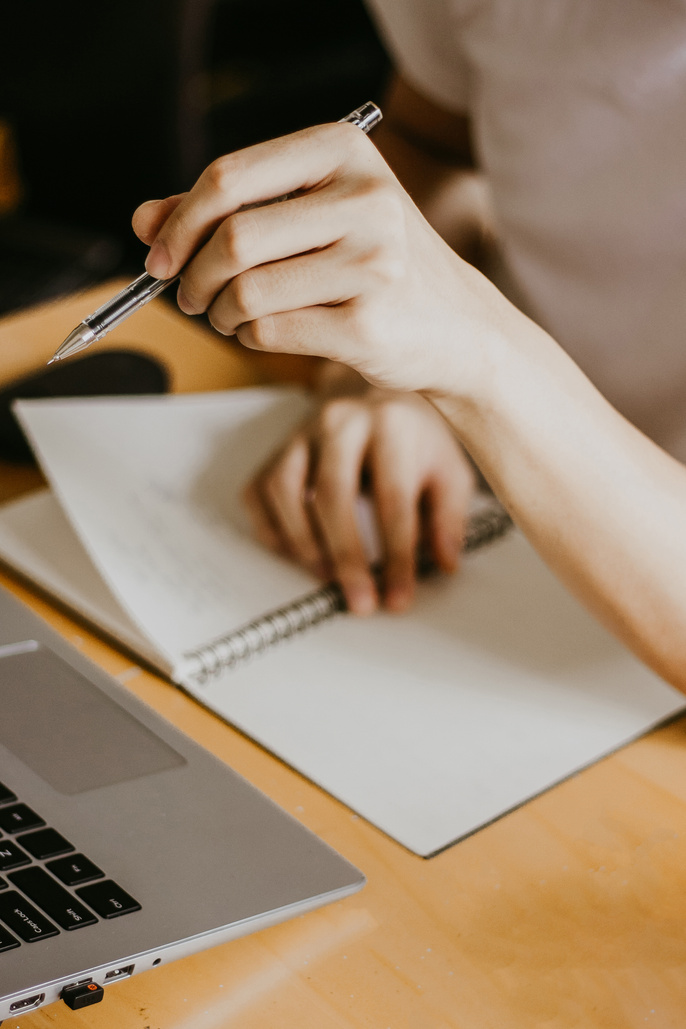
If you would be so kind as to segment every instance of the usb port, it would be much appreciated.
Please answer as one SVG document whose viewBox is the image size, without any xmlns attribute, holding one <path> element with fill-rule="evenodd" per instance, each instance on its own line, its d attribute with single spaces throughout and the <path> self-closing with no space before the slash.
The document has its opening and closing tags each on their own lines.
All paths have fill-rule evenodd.
<svg viewBox="0 0 686 1029">
<path fill-rule="evenodd" d="M 131 964 L 126 966 L 122 966 L 112 969 L 105 974 L 104 981 L 106 982 L 110 982 L 128 977 L 132 975 L 135 965 Z"/>
<path fill-rule="evenodd" d="M 37 1007 L 45 998 L 45 993 L 39 993 L 15 1002 L 10 1005 L 10 1012 L 15 1012 L 29 1008 Z"/>
</svg>

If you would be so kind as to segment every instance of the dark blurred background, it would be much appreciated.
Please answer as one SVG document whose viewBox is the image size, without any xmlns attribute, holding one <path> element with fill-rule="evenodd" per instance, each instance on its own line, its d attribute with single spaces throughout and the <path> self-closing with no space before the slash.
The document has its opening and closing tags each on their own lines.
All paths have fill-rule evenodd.
<svg viewBox="0 0 686 1029">
<path fill-rule="evenodd" d="M 145 251 L 130 232 L 131 213 L 141 201 L 185 190 L 214 156 L 318 122 L 336 120 L 364 101 L 380 98 L 387 74 L 387 61 L 361 0 L 173 0 L 124 0 L 98 4 L 81 0 L 22 0 L 3 6 L 0 57 L 0 313 L 96 282 L 112 274 L 140 274 Z"/>
</svg>

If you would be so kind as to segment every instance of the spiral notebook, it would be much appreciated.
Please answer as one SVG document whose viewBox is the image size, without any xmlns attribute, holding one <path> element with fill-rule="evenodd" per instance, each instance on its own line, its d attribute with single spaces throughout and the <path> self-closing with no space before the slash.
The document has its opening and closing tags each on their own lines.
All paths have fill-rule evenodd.
<svg viewBox="0 0 686 1029">
<path fill-rule="evenodd" d="M 310 410 L 309 397 L 297 390 L 274 388 L 194 395 L 19 402 L 16 408 L 52 488 L 0 509 L 0 557 L 144 659 L 203 703 L 414 852 L 428 856 L 500 816 L 680 709 L 684 699 L 632 658 L 569 597 L 497 507 L 475 513 L 470 529 L 470 549 L 459 576 L 437 576 L 422 583 L 411 613 L 358 619 L 343 613 L 338 587 L 324 587 L 290 563 L 262 549 L 250 536 L 240 501 L 241 488 L 282 437 Z"/>
</svg>

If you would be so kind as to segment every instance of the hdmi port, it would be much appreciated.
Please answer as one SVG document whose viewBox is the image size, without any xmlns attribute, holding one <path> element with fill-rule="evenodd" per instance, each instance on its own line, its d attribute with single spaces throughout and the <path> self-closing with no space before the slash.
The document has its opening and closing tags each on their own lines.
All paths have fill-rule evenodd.
<svg viewBox="0 0 686 1029">
<path fill-rule="evenodd" d="M 29 1008 L 36 1007 L 45 999 L 45 993 L 40 993 L 15 1002 L 11 1004 L 9 1009 L 11 1013 Z"/>
<path fill-rule="evenodd" d="M 118 967 L 111 970 L 105 974 L 104 981 L 109 983 L 110 982 L 128 977 L 132 975 L 135 965 L 130 963 L 130 965 Z"/>
</svg>

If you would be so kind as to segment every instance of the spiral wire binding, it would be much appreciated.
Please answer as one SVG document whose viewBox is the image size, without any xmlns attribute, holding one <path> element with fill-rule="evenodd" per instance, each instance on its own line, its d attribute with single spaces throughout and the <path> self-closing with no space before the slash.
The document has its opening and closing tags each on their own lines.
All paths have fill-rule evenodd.
<svg viewBox="0 0 686 1029">
<path fill-rule="evenodd" d="M 237 629 L 185 654 L 182 668 L 183 676 L 194 679 L 197 685 L 204 685 L 221 674 L 262 653 L 277 644 L 291 638 L 345 610 L 346 606 L 342 588 L 336 583 L 330 583 Z M 511 518 L 502 507 L 491 505 L 471 517 L 463 546 L 463 552 L 471 552 L 505 535 L 513 525 Z"/>
</svg>

